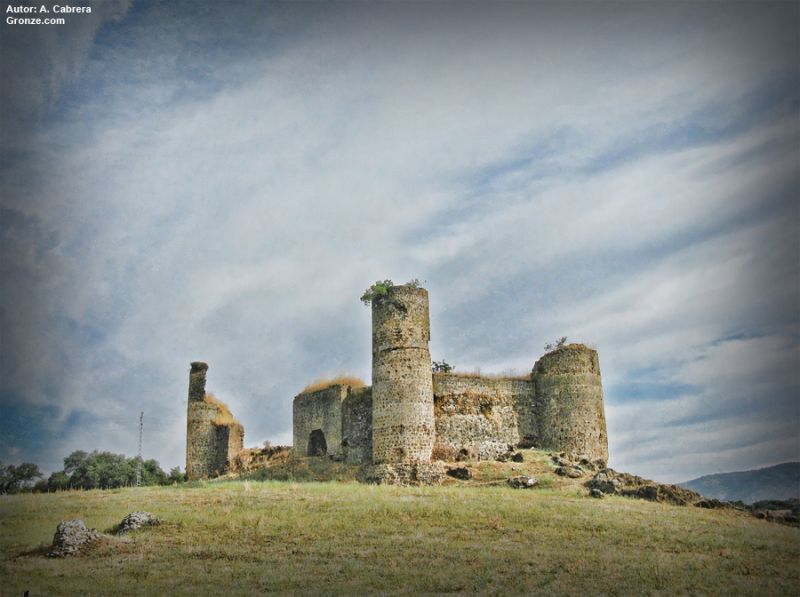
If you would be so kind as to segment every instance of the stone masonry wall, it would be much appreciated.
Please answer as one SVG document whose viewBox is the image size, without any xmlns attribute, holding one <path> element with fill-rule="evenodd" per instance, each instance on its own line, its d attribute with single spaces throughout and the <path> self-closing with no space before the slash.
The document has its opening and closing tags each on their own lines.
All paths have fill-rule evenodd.
<svg viewBox="0 0 800 597">
<path fill-rule="evenodd" d="M 408 286 L 394 286 L 389 289 L 388 295 L 372 301 L 372 378 L 373 422 L 372 461 L 376 464 L 389 463 L 428 462 L 431 456 L 435 433 L 431 363 L 428 345 L 430 336 L 428 294 L 425 289 Z"/>
<path fill-rule="evenodd" d="M 321 430 L 324 434 L 328 455 L 342 456 L 342 402 L 347 395 L 347 386 L 335 385 L 314 392 L 298 394 L 294 399 L 293 406 L 293 444 L 296 455 L 307 456 L 311 434 L 315 430 Z"/>
<path fill-rule="evenodd" d="M 227 470 L 231 462 L 236 455 L 244 449 L 244 428 L 240 423 L 235 422 L 222 425 L 216 425 L 218 438 L 220 445 L 219 449 L 224 451 L 225 455 L 225 469 Z"/>
<path fill-rule="evenodd" d="M 509 446 L 516 446 L 536 434 L 533 416 L 533 384 L 531 380 L 470 377 L 437 373 L 433 375 L 434 404 L 436 435 L 433 453 L 435 458 L 452 461 L 461 456 L 482 459 L 493 459 L 508 450 Z"/>
<path fill-rule="evenodd" d="M 369 386 L 362 388 L 350 388 L 342 404 L 342 449 L 346 462 L 354 464 L 365 464 L 371 462 L 372 454 L 372 390 Z"/>
<path fill-rule="evenodd" d="M 189 479 L 197 479 L 212 476 L 224 467 L 228 450 L 220 450 L 217 428 L 212 422 L 218 415 L 217 406 L 201 401 L 194 401 L 190 400 L 188 410 L 186 474 Z"/>
<path fill-rule="evenodd" d="M 597 351 L 580 344 L 569 344 L 545 355 L 536 362 L 533 369 L 533 377 L 535 389 L 535 408 L 539 431 L 536 443 L 538 447 L 587 455 L 591 459 L 608 460 L 608 447 L 601 378 Z"/>
<path fill-rule="evenodd" d="M 242 425 L 237 422 L 219 424 L 215 422 L 220 415 L 219 407 L 212 403 L 201 401 L 194 401 L 189 404 L 188 423 L 187 461 L 186 468 L 188 478 L 193 479 L 216 476 L 227 471 L 229 463 L 243 448 L 244 429 Z"/>
</svg>

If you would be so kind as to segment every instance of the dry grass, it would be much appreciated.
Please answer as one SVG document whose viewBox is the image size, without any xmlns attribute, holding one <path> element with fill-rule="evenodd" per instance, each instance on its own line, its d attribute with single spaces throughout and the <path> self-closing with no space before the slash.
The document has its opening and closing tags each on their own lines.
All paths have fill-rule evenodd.
<svg viewBox="0 0 800 597">
<path fill-rule="evenodd" d="M 206 393 L 203 399 L 203 401 L 216 407 L 219 415 L 212 420 L 212 424 L 218 426 L 222 426 L 241 425 L 241 423 L 235 418 L 226 404 L 210 393 Z"/>
<path fill-rule="evenodd" d="M 314 392 L 328 388 L 336 385 L 347 386 L 354 388 L 361 388 L 367 386 L 360 378 L 350 375 L 341 375 L 332 378 L 320 379 L 316 380 L 302 389 L 300 393 L 305 394 Z"/>
<path fill-rule="evenodd" d="M 454 480 L 447 486 L 422 488 L 361 485 L 352 482 L 312 483 L 264 481 L 193 483 L 187 486 L 0 496 L 0 590 L 1 594 L 100 595 L 254 595 L 258 594 L 371 595 L 465 594 L 498 595 L 797 595 L 800 588 L 800 531 L 769 523 L 740 512 L 681 507 L 618 497 L 595 500 L 579 486 L 554 484 L 534 490 L 512 490 L 501 481 L 511 473 L 534 473 L 541 479 L 549 477 L 546 456 L 526 451 L 524 463 L 474 463 L 476 487 Z M 126 513 L 146 509 L 165 521 L 162 525 L 130 534 L 126 540 L 105 542 L 77 557 L 58 560 L 42 557 L 36 549 L 51 542 L 57 521 L 76 517 L 101 530 L 117 524 Z M 340 467 L 326 458 L 298 459 L 297 465 Z"/>
</svg>

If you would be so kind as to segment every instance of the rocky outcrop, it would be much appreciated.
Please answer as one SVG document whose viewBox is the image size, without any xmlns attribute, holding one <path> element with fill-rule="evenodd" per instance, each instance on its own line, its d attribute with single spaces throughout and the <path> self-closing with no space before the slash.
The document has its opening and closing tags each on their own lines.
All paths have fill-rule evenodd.
<svg viewBox="0 0 800 597">
<path fill-rule="evenodd" d="M 706 502 L 706 508 L 710 504 L 702 495 L 675 485 L 663 484 L 627 473 L 620 473 L 610 468 L 605 468 L 597 472 L 587 485 L 590 489 L 598 490 L 605 495 L 612 494 L 634 497 L 653 501 L 678 505 L 698 505 L 702 502 Z"/>
<path fill-rule="evenodd" d="M 771 522 L 775 522 L 792 526 L 800 527 L 800 499 L 790 499 L 788 500 L 764 500 L 756 502 L 750 506 L 748 508 L 754 516 Z"/>
<path fill-rule="evenodd" d="M 691 506 L 709 509 L 726 508 L 748 511 L 758 518 L 771 522 L 800 527 L 800 499 L 782 500 L 768 500 L 757 502 L 749 506 L 739 502 L 728 502 L 706 497 L 696 492 L 677 485 L 663 484 L 627 473 L 621 473 L 609 468 L 602 468 L 586 484 L 592 497 L 601 498 L 607 495 L 618 495 L 683 506 Z"/>
</svg>

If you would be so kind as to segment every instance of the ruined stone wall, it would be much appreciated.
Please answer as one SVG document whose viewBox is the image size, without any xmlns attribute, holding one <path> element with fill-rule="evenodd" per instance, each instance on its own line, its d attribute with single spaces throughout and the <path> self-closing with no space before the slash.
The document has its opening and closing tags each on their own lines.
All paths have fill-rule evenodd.
<svg viewBox="0 0 800 597">
<path fill-rule="evenodd" d="M 354 464 L 361 464 L 370 463 L 372 458 L 372 390 L 369 386 L 360 388 L 350 388 L 342 404 L 342 451 L 346 462 Z"/>
<path fill-rule="evenodd" d="M 222 443 L 219 449 L 224 450 L 226 457 L 226 471 L 235 456 L 244 449 L 244 428 L 239 422 L 234 422 L 221 425 L 216 425 L 219 439 Z"/>
<path fill-rule="evenodd" d="M 425 289 L 408 286 L 394 286 L 389 289 L 388 295 L 372 301 L 372 380 L 373 422 L 372 463 L 429 462 L 435 435 L 431 362 L 428 344 L 430 336 L 428 294 Z"/>
<path fill-rule="evenodd" d="M 191 365 L 188 398 L 186 467 L 186 474 L 189 479 L 197 479 L 214 476 L 225 472 L 232 460 L 243 448 L 244 429 L 242 425 L 230 417 L 230 413 L 216 401 L 207 399 L 205 389 L 208 364 L 194 361 Z"/>
<path fill-rule="evenodd" d="M 187 442 L 186 473 L 189 479 L 196 479 L 213 476 L 226 465 L 227 450 L 221 450 L 221 443 L 218 437 L 218 429 L 212 422 L 218 415 L 218 411 L 215 405 L 200 401 L 190 401 L 188 413 Z"/>
<path fill-rule="evenodd" d="M 539 431 L 536 443 L 538 447 L 586 455 L 591 459 L 608 459 L 608 447 L 601 378 L 597 351 L 580 344 L 569 344 L 545 355 L 536 362 L 533 369 L 533 376 L 535 391 L 535 408 Z"/>
<path fill-rule="evenodd" d="M 533 415 L 533 382 L 528 379 L 510 379 L 463 376 L 437 373 L 433 375 L 433 386 L 436 435 L 433 453 L 435 458 L 450 461 L 462 458 L 493 459 L 508 450 L 510 446 L 518 446 L 536 433 Z"/>
<path fill-rule="evenodd" d="M 293 407 L 293 444 L 296 455 L 309 456 L 309 444 L 312 432 L 320 429 L 324 435 L 327 455 L 342 456 L 342 402 L 347 395 L 348 386 L 334 385 L 323 389 L 308 393 L 301 393 L 294 398 Z"/>
</svg>

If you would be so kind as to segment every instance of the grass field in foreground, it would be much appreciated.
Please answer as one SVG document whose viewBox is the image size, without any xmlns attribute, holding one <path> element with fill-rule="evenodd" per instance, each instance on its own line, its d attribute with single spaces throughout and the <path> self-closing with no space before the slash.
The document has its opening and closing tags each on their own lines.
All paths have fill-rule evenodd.
<svg viewBox="0 0 800 597">
<path fill-rule="evenodd" d="M 452 486 L 417 488 L 363 485 L 355 483 L 317 483 L 233 481 L 206 485 L 9 496 L 0 496 L 0 592 L 4 595 L 40 594 L 159 595 L 236 595 L 269 592 L 323 595 L 454 593 L 509 594 L 630 595 L 651 594 L 796 595 L 800 586 L 800 530 L 768 523 L 738 512 L 671 506 L 618 497 L 596 500 L 575 489 L 513 490 L 509 488 Z M 57 522 L 76 517 L 101 530 L 112 528 L 127 513 L 142 508 L 166 521 L 162 526 L 136 532 L 125 539 L 102 543 L 73 559 L 44 558 L 36 549 L 50 544 Z"/>
</svg>

